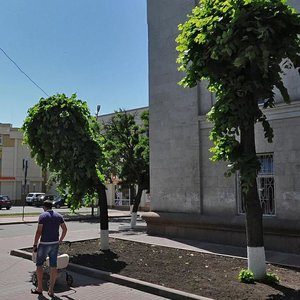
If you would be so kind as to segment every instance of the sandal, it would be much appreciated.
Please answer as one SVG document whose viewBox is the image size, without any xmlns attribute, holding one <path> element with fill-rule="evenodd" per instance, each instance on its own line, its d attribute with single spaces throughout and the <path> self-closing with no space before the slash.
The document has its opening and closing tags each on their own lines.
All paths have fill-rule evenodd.
<svg viewBox="0 0 300 300">
<path fill-rule="evenodd" d="M 43 292 L 39 292 L 36 288 L 32 288 L 31 291 L 32 294 L 36 294 L 41 295 L 42 293 Z"/>
<path fill-rule="evenodd" d="M 52 293 L 49 293 L 49 290 L 47 293 L 49 297 L 53 298 L 54 297 L 54 293 L 50 294 Z"/>
</svg>

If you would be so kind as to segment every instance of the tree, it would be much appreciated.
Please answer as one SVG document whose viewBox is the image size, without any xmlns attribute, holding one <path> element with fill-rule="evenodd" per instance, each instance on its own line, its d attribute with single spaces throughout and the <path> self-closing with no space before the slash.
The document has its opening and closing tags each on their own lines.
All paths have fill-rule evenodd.
<svg viewBox="0 0 300 300">
<path fill-rule="evenodd" d="M 104 145 L 109 163 L 111 167 L 109 176 L 113 175 L 118 176 L 122 183 L 122 185 L 126 185 L 130 187 L 131 195 L 133 199 L 133 205 L 131 221 L 131 227 L 136 226 L 137 213 L 140 203 L 143 190 L 149 190 L 149 114 L 147 110 L 141 114 L 142 125 L 138 125 L 135 119 L 135 115 L 119 110 L 108 122 L 103 125 L 103 129 Z M 137 192 L 135 192 L 135 186 L 137 186 Z"/>
<path fill-rule="evenodd" d="M 90 114 L 86 102 L 76 99 L 75 93 L 69 98 L 63 94 L 57 94 L 46 99 L 41 98 L 39 102 L 28 110 L 28 114 L 22 127 L 24 134 L 24 142 L 28 144 L 30 148 L 32 157 L 34 157 L 43 170 L 48 170 L 54 174 L 58 180 L 59 188 L 68 191 L 70 201 L 73 209 L 79 208 L 82 204 L 82 198 L 86 195 L 92 195 L 97 192 L 100 202 L 101 250 L 109 250 L 108 235 L 108 218 L 107 201 L 103 175 L 104 171 L 105 160 L 102 148 L 97 133 L 97 124 L 94 118 Z"/>
<path fill-rule="evenodd" d="M 187 74 L 179 83 L 185 87 L 195 87 L 198 81 L 208 80 L 210 91 L 216 93 L 216 102 L 207 116 L 213 123 L 213 127 L 210 137 L 214 144 L 212 160 L 222 160 L 231 162 L 227 175 L 240 171 L 242 191 L 246 210 L 246 224 L 248 259 L 248 268 L 254 272 L 256 280 L 265 276 L 265 255 L 263 238 L 262 211 L 257 190 L 256 176 L 260 166 L 256 153 L 254 127 L 257 122 L 262 123 L 265 136 L 272 143 L 273 131 L 266 117 L 258 104 L 259 100 L 264 101 L 264 108 L 274 107 L 274 86 L 279 90 L 285 102 L 289 103 L 290 99 L 282 80 L 286 69 L 300 66 L 299 54 L 300 50 L 299 36 L 300 32 L 300 18 L 294 9 L 286 5 L 284 0 L 203 0 L 193 10 L 187 21 L 178 27 L 181 32 L 177 38 L 179 55 L 177 61 L 180 65 L 179 69 Z"/>
</svg>

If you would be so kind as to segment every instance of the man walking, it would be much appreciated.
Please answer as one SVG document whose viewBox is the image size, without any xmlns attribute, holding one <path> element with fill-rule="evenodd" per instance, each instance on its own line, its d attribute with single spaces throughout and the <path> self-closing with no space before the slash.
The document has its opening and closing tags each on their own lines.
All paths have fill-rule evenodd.
<svg viewBox="0 0 300 300">
<path fill-rule="evenodd" d="M 36 259 L 36 268 L 37 280 L 38 284 L 36 289 L 31 289 L 31 293 L 36 294 L 42 294 L 43 290 L 42 284 L 43 276 L 43 263 L 49 255 L 50 275 L 50 282 L 48 291 L 48 295 L 53 298 L 54 294 L 54 287 L 57 276 L 57 260 L 59 244 L 62 242 L 67 232 L 67 228 L 62 215 L 52 210 L 52 202 L 48 200 L 43 202 L 43 207 L 44 211 L 39 217 L 38 222 L 38 226 L 35 234 L 33 248 L 33 252 L 37 252 Z M 59 229 L 61 227 L 62 231 L 59 237 Z"/>
</svg>

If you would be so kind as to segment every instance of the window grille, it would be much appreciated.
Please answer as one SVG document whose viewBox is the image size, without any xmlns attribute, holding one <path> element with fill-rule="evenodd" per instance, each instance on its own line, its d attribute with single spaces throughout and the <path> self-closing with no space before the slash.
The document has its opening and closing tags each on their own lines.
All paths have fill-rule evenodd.
<svg viewBox="0 0 300 300">
<path fill-rule="evenodd" d="M 262 154 L 257 156 L 261 164 L 261 168 L 257 175 L 257 182 L 258 192 L 260 200 L 264 215 L 275 215 L 275 210 L 274 187 L 274 182 L 273 161 L 273 154 Z M 241 214 L 245 213 L 245 209 L 244 200 L 242 196 L 241 188 L 240 183 L 240 176 L 237 176 L 238 198 L 238 213 Z"/>
<path fill-rule="evenodd" d="M 130 189 L 128 188 L 122 188 L 121 186 L 117 186 L 115 192 L 115 198 L 114 203 L 115 201 L 115 206 L 130 206 Z"/>
</svg>

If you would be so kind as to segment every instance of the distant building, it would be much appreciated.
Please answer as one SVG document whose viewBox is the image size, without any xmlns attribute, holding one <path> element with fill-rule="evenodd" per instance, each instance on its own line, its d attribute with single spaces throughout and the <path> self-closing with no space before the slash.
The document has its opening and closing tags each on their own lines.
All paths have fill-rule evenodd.
<svg viewBox="0 0 300 300">
<path fill-rule="evenodd" d="M 145 111 L 149 109 L 149 108 L 147 105 L 146 107 L 134 108 L 136 109 L 123 110 L 127 113 L 131 114 L 136 116 L 136 119 L 135 119 L 138 124 L 140 123 L 140 115 Z M 117 111 L 115 111 L 115 112 L 107 114 L 101 115 L 99 115 L 98 120 L 98 122 L 102 122 L 106 123 L 107 122 L 114 116 Z"/>
<path fill-rule="evenodd" d="M 42 171 L 40 167 L 31 159 L 29 150 L 27 146 L 22 144 L 23 140 L 23 133 L 17 128 L 13 128 L 11 124 L 6 124 L 0 123 L 0 194 L 6 194 L 13 200 L 21 200 L 22 193 L 25 193 L 37 191 L 42 191 L 44 182 Z M 25 176 L 26 160 L 27 162 L 27 178 L 26 187 L 24 186 L 25 182 Z"/>
<path fill-rule="evenodd" d="M 107 198 L 108 206 L 112 208 L 125 209 L 130 209 L 130 192 L 129 188 L 122 186 L 121 182 L 114 175 L 112 178 L 112 183 L 106 185 L 107 189 Z M 141 121 L 140 116 L 144 111 L 148 110 L 148 107 L 143 107 L 139 108 L 127 110 L 125 111 L 128 113 L 136 116 L 135 120 L 139 124 Z M 148 194 L 144 191 L 141 199 L 140 208 L 142 210 L 149 210 L 150 204 L 150 194 Z M 101 115 L 97 118 L 99 123 L 107 123 L 115 114 L 115 112 L 109 114 Z"/>
</svg>

